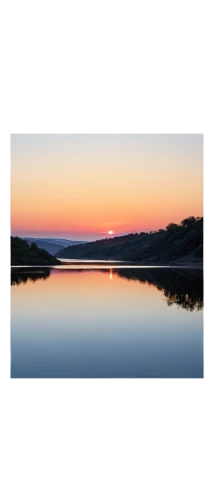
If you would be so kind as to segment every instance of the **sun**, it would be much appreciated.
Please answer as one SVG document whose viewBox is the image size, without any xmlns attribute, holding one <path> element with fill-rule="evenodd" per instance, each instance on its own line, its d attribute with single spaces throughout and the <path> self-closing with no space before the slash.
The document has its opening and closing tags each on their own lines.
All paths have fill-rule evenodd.
<svg viewBox="0 0 214 500">
<path fill-rule="evenodd" d="M 112 235 L 113 233 L 112 229 L 111 231 L 110 229 L 108 232 L 109 235 Z"/>
</svg>

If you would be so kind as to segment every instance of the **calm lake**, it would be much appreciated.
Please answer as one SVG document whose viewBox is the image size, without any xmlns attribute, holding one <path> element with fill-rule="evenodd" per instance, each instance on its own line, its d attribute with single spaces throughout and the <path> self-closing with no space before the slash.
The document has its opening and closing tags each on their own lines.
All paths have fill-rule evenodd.
<svg viewBox="0 0 214 500">
<path fill-rule="evenodd" d="M 63 266 L 50 269 L 46 268 L 12 268 L 11 280 L 11 378 L 70 378 L 99 377 L 128 378 L 203 377 L 203 270 L 159 268 L 131 268 L 110 266 L 94 268 L 86 265 L 82 267 Z"/>
</svg>

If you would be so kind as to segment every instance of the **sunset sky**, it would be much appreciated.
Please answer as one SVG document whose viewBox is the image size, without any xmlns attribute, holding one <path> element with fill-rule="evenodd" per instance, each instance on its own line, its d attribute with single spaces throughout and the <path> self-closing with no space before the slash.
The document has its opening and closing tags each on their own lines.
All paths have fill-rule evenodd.
<svg viewBox="0 0 214 500">
<path fill-rule="evenodd" d="M 149 231 L 165 227 L 170 222 L 179 222 L 190 215 L 203 216 L 203 135 L 136 135 L 11 135 L 11 231 L 13 236 L 59 237 L 77 240 L 92 240 L 109 237 L 108 231 L 113 231 L 113 236 L 131 232 Z"/>
</svg>

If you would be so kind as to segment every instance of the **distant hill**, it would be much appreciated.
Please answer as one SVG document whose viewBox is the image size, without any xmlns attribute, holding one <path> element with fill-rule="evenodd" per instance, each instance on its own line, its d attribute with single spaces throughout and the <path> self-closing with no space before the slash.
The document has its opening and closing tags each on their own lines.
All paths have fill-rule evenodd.
<svg viewBox="0 0 214 500">
<path fill-rule="evenodd" d="M 11 266 L 22 265 L 57 265 L 62 263 L 57 260 L 54 256 L 50 255 L 46 250 L 38 248 L 36 244 L 33 241 L 30 245 L 24 240 L 18 237 L 11 237 Z"/>
<path fill-rule="evenodd" d="M 58 252 L 57 255 L 60 258 L 83 259 L 102 259 L 130 261 L 148 264 L 160 264 L 187 263 L 202 262 L 203 258 L 203 218 L 199 217 L 188 217 L 181 222 L 181 224 L 169 223 L 165 230 L 161 229 L 147 233 L 146 232 L 125 235 L 120 237 L 108 238 L 85 244 L 79 245 L 74 247 L 70 246 Z"/>
<path fill-rule="evenodd" d="M 47 250 L 51 255 L 55 255 L 58 252 L 64 248 L 68 246 L 79 245 L 83 243 L 88 243 L 84 241 L 76 241 L 64 239 L 56 238 L 41 238 L 25 237 L 21 239 L 23 239 L 29 243 L 30 245 L 33 241 L 40 248 Z"/>
</svg>

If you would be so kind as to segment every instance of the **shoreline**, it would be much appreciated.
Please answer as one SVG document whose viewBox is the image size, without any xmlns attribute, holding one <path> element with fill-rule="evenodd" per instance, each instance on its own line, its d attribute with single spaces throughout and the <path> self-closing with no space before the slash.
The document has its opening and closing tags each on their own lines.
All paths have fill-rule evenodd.
<svg viewBox="0 0 214 500">
<path fill-rule="evenodd" d="M 182 268 L 190 268 L 203 269 L 203 261 L 189 262 L 182 261 L 167 262 L 169 263 L 163 262 L 153 262 L 137 261 L 139 262 L 133 261 L 121 261 L 111 260 L 113 261 L 105 260 L 101 261 L 95 260 L 86 260 L 71 260 L 70 262 L 67 260 L 61 260 L 62 264 L 71 266 L 74 265 L 76 266 L 81 265 L 97 265 L 101 266 L 103 265 L 107 265 L 111 267 L 119 265 L 120 266 L 129 266 L 140 267 L 138 266 L 148 267 L 177 268 L 175 267 Z"/>
<path fill-rule="evenodd" d="M 152 263 L 144 262 L 134 262 L 128 261 L 124 262 L 120 261 L 114 261 L 110 262 L 108 261 L 104 261 L 100 262 L 91 260 L 90 262 L 81 261 L 75 262 L 61 262 L 60 264 L 52 265 L 40 265 L 42 264 L 34 265 L 12 265 L 11 268 L 13 271 L 22 269 L 43 268 L 54 268 L 61 269 L 71 268 L 75 269 L 79 267 L 82 268 L 89 268 L 91 267 L 99 269 L 100 268 L 121 268 L 125 267 L 132 268 L 151 268 L 174 269 L 198 269 L 203 270 L 203 262 L 189 263 L 158 263 L 150 262 Z"/>
</svg>

